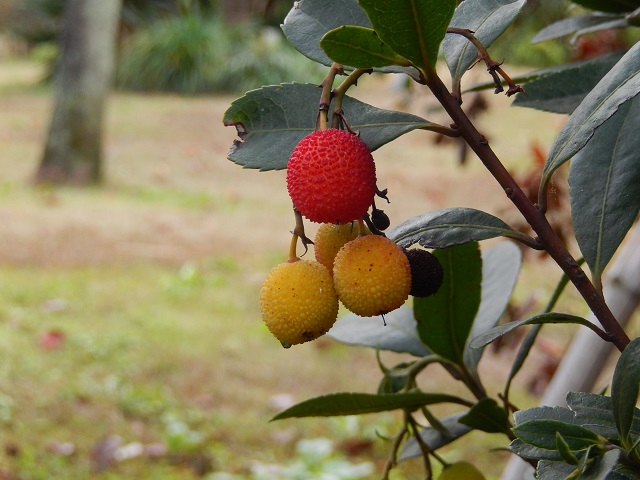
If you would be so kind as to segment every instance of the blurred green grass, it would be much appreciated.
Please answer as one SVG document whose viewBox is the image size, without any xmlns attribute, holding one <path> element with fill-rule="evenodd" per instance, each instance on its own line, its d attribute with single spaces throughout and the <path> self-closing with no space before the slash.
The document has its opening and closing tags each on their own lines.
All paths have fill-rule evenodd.
<svg viewBox="0 0 640 480">
<path fill-rule="evenodd" d="M 373 352 L 325 340 L 285 350 L 267 333 L 259 318 L 257 292 L 266 272 L 286 256 L 292 220 L 282 172 L 261 173 L 244 170 L 224 159 L 236 132 L 221 125 L 221 118 L 232 97 L 185 98 L 172 95 L 114 95 L 110 102 L 106 140 L 107 183 L 102 188 L 49 190 L 33 188 L 28 181 L 37 164 L 51 101 L 48 89 L 33 86 L 41 67 L 29 61 L 0 62 L 0 98 L 5 112 L 0 118 L 0 221 L 0 471 L 25 479 L 195 479 L 205 469 L 249 479 L 254 462 L 288 465 L 296 460 L 295 445 L 301 439 L 324 437 L 335 439 L 336 456 L 356 462 L 373 461 L 380 471 L 389 444 L 375 435 L 392 436 L 401 418 L 396 414 L 366 416 L 347 428 L 350 419 L 313 419 L 268 423 L 268 419 L 289 402 L 336 391 L 375 391 L 380 377 Z M 475 162 L 462 169 L 455 162 L 455 145 L 435 146 L 421 133 L 408 135 L 375 153 L 381 185 L 390 187 L 392 203 L 385 208 L 394 223 L 426 210 L 461 204 L 501 213 L 508 207 L 502 193 Z M 530 142 L 551 139 L 557 127 L 546 115 L 522 109 L 507 111 L 504 97 L 491 100 L 497 107 L 480 120 L 483 128 L 496 132 L 491 144 L 508 160 L 510 168 L 527 169 Z M 505 453 L 487 453 L 487 447 L 506 446 L 506 440 L 475 434 L 443 451 L 446 459 L 471 458 L 493 479 L 499 474 Z M 116 435 L 124 446 L 161 446 L 161 456 L 148 452 L 114 463 L 102 473 L 95 472 L 95 448 Z M 544 261 L 525 272 L 527 286 L 516 294 L 523 303 L 532 290 L 540 304 L 551 287 L 548 275 L 559 275 Z M 362 99 L 391 109 L 400 97 L 375 77 L 355 89 Z M 425 389 L 445 388 L 464 394 L 440 369 L 432 368 L 424 377 Z M 508 362 L 503 357 L 489 355 L 490 389 L 498 392 Z M 414 478 L 422 469 L 418 460 L 401 466 L 393 479 Z M 347 443 L 358 440 L 367 445 L 363 453 L 348 455 Z M 536 402 L 522 388 L 516 392 L 518 402 Z M 382 358 L 390 366 L 405 358 L 388 354 Z M 478 199 L 477 184 L 485 183 L 487 194 Z M 518 126 L 535 122 L 535 134 Z"/>
</svg>

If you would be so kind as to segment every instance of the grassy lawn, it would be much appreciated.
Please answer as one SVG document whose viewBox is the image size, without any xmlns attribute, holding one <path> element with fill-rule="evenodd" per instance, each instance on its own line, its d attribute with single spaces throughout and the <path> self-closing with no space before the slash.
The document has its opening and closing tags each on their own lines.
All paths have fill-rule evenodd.
<svg viewBox="0 0 640 480">
<path fill-rule="evenodd" d="M 0 353 L 0 478 L 27 480 L 44 479 L 234 479 L 280 478 L 272 471 L 259 476 L 267 464 L 314 463 L 300 440 L 332 438 L 332 459 L 344 465 L 372 462 L 378 472 L 385 462 L 388 443 L 379 437 L 394 435 L 400 416 L 393 414 L 341 419 L 267 422 L 281 408 L 311 396 L 338 391 L 375 391 L 380 377 L 373 352 L 347 347 L 326 339 L 285 350 L 269 335 L 259 318 L 257 293 L 266 271 L 286 257 L 293 220 L 282 172 L 259 173 L 242 169 L 224 159 L 236 132 L 222 126 L 221 116 L 233 98 L 115 94 L 110 102 L 106 140 L 106 180 L 103 188 L 48 190 L 29 185 L 44 142 L 52 99 L 46 88 L 34 86 L 40 68 L 29 62 L 6 61 L 0 64 Z M 385 209 L 394 224 L 423 211 L 452 206 L 472 206 L 511 218 L 516 218 L 496 184 L 473 160 L 463 169 L 456 164 L 456 146 L 435 146 L 424 133 L 413 133 L 376 152 L 381 187 L 388 187 L 392 203 Z M 558 127 L 547 115 L 520 109 L 507 112 L 501 106 L 481 121 L 483 127 L 495 132 L 495 148 L 515 171 L 527 169 L 531 142 L 547 143 Z M 472 459 L 490 475 L 497 476 L 506 457 L 503 453 L 485 453 L 488 447 L 506 446 L 507 441 L 475 435 L 443 452 L 449 460 Z M 524 270 L 526 285 L 516 297 L 542 305 L 558 273 L 544 261 Z M 375 79 L 356 92 L 361 98 L 391 109 L 401 97 Z M 513 351 L 487 354 L 487 370 L 498 372 L 490 391 L 498 391 Z M 422 465 L 410 461 L 397 470 L 394 479 L 415 478 Z M 435 367 L 425 383 L 436 388 L 452 380 Z M 517 394 L 518 401 L 536 403 L 523 387 L 526 375 Z M 382 355 L 390 366 L 404 359 L 395 355 Z M 561 347 L 571 331 L 559 329 Z M 506 107 L 508 101 L 501 97 L 491 101 Z M 531 121 L 537 129 L 517 128 Z"/>
</svg>

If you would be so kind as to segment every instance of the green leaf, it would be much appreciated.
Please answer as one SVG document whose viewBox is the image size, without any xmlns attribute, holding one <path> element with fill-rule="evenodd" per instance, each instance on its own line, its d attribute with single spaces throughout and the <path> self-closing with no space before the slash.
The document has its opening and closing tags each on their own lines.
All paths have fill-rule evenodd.
<svg viewBox="0 0 640 480">
<path fill-rule="evenodd" d="M 322 37 L 320 45 L 327 55 L 335 62 L 353 67 L 366 69 L 394 65 L 409 66 L 410 64 L 407 60 L 397 54 L 382 41 L 374 30 L 368 28 L 356 26 L 343 26 L 330 31 Z"/>
<path fill-rule="evenodd" d="M 420 339 L 417 332 L 417 324 L 411 307 L 404 306 L 385 315 L 384 321 L 381 316 L 364 318 L 353 314 L 347 314 L 338 319 L 327 335 L 345 344 L 366 346 L 378 349 L 411 354 L 421 358 L 431 353 L 425 346 Z"/>
<path fill-rule="evenodd" d="M 515 329 L 521 326 L 528 325 L 532 325 L 549 323 L 558 324 L 577 324 L 585 326 L 591 326 L 592 324 L 584 318 L 562 313 L 552 312 L 543 314 L 518 321 L 514 321 L 499 325 L 477 336 L 470 341 L 470 348 L 480 348 Z"/>
<path fill-rule="evenodd" d="M 570 114 L 576 109 L 586 96 L 620 59 L 623 55 L 617 52 L 595 58 L 535 72 L 529 74 L 533 78 L 529 80 L 513 79 L 517 83 L 525 83 L 525 92 L 518 94 L 511 106 L 527 107 L 549 112 Z"/>
<path fill-rule="evenodd" d="M 442 432 L 432 427 L 421 428 L 419 432 L 421 438 L 432 451 L 436 450 L 450 443 L 472 431 L 471 428 L 458 422 L 459 419 L 467 413 L 463 412 L 448 416 L 440 420 L 440 423 L 446 428 L 447 432 Z M 404 445 L 398 457 L 398 462 L 417 457 L 422 456 L 422 451 L 415 438 L 411 437 Z"/>
<path fill-rule="evenodd" d="M 493 398 L 483 398 L 476 403 L 467 413 L 459 419 L 459 423 L 466 425 L 474 429 L 490 433 L 506 433 L 507 435 L 512 431 L 509 422 L 508 413 L 501 407 L 497 403 Z"/>
<path fill-rule="evenodd" d="M 433 251 L 444 269 L 444 281 L 437 293 L 429 297 L 414 299 L 414 309 L 415 317 L 418 322 L 418 333 L 424 344 L 433 352 L 455 363 L 462 365 L 465 345 L 480 303 L 481 296 L 482 262 L 477 242 L 471 242 L 459 246 Z"/>
<path fill-rule="evenodd" d="M 572 2 L 580 5 L 592 10 L 604 12 L 619 13 L 626 12 L 630 12 L 639 7 L 640 7 L 640 0 L 572 0 Z"/>
<path fill-rule="evenodd" d="M 235 126 L 241 139 L 235 141 L 228 154 L 228 159 L 245 167 L 263 170 L 274 170 L 285 169 L 292 151 L 299 141 L 315 129 L 320 91 L 318 87 L 313 85 L 292 83 L 266 87 L 248 92 L 234 101 L 225 113 L 223 120 L 226 126 Z M 343 108 L 352 128 L 359 131 L 362 139 L 372 151 L 389 142 L 401 135 L 415 129 L 429 127 L 432 123 L 414 115 L 376 108 L 349 97 L 344 97 Z"/>
<path fill-rule="evenodd" d="M 495 326 L 503 314 L 508 304 L 519 273 L 522 261 L 521 249 L 511 242 L 502 242 L 492 247 L 482 251 L 482 268 L 481 301 L 469 335 L 469 339 L 473 338 Z M 468 341 L 464 353 L 464 362 L 472 372 L 477 372 L 477 367 L 482 355 L 484 348 L 471 349 Z"/>
<path fill-rule="evenodd" d="M 545 460 L 556 462 L 562 461 L 562 457 L 557 450 L 549 450 L 536 447 L 517 438 L 509 444 L 509 449 L 514 453 L 526 459 Z M 565 476 L 561 478 L 564 480 Z"/>
<path fill-rule="evenodd" d="M 628 450 L 632 448 L 639 438 L 632 434 L 632 428 L 634 424 L 634 419 L 637 410 L 636 405 L 640 391 L 640 336 L 631 341 L 622 353 L 619 359 L 614 372 L 611 390 L 612 395 L 613 411 L 622 446 Z"/>
<path fill-rule="evenodd" d="M 571 116 L 557 137 L 552 147 L 545 164 L 538 198 L 545 199 L 545 193 L 553 172 L 579 151 L 592 137 L 598 127 L 616 112 L 623 103 L 636 96 L 640 90 L 640 41 L 626 53 L 585 98 Z"/>
<path fill-rule="evenodd" d="M 619 434 L 616 427 L 615 419 L 613 415 L 613 405 L 610 397 L 605 396 L 592 393 L 580 392 L 569 392 L 566 399 L 567 404 L 572 411 L 576 414 L 576 419 L 579 424 L 593 431 L 599 435 L 611 441 L 619 441 Z"/>
<path fill-rule="evenodd" d="M 296 49 L 309 58 L 325 65 L 330 66 L 333 62 L 326 54 L 320 46 L 321 39 L 327 32 L 344 25 L 360 26 L 370 28 L 371 24 L 365 13 L 355 0 L 302 0 L 295 2 L 294 6 L 283 21 L 282 29 L 286 37 Z"/>
<path fill-rule="evenodd" d="M 515 19 L 525 4 L 526 0 L 479 0 L 468 2 L 462 2 L 456 9 L 451 22 L 450 27 L 466 29 L 473 31 L 475 36 L 485 48 L 491 45 L 506 29 Z M 444 55 L 454 83 L 458 83 L 466 71 L 477 59 L 477 48 L 467 39 L 457 34 L 449 34 L 445 38 L 443 44 Z"/>
<path fill-rule="evenodd" d="M 597 284 L 601 284 L 601 278 L 603 271 L 611 259 L 634 222 L 640 211 L 640 160 L 637 154 L 640 150 L 640 96 L 635 98 L 621 106 L 617 112 L 603 123 L 583 149 L 577 153 L 571 162 L 568 179 L 570 190 L 571 214 L 576 238 L 581 251 Z"/>
<path fill-rule="evenodd" d="M 610 15 L 598 14 L 596 15 L 581 15 L 568 18 L 552 23 L 541 30 L 532 38 L 531 43 L 534 44 L 549 40 L 554 39 L 573 34 L 581 30 L 597 26 L 615 20 L 622 18 L 617 15 Z"/>
<path fill-rule="evenodd" d="M 472 241 L 478 241 L 503 236 L 526 242 L 532 239 L 515 230 L 498 218 L 482 211 L 470 208 L 449 208 L 413 217 L 389 231 L 388 236 L 401 246 L 406 247 L 417 243 L 426 248 L 444 248 L 462 244 Z"/>
<path fill-rule="evenodd" d="M 513 431 L 518 438 L 527 443 L 541 449 L 550 450 L 557 450 L 556 441 L 556 434 L 560 433 L 570 450 L 574 452 L 587 449 L 592 445 L 598 445 L 601 441 L 597 434 L 581 426 L 553 419 L 541 419 L 537 420 L 533 420 L 522 423 L 513 428 Z"/>
<path fill-rule="evenodd" d="M 451 403 L 469 405 L 468 401 L 456 396 L 444 394 L 435 394 L 420 392 L 406 392 L 408 393 L 386 394 L 348 393 L 338 393 L 321 396 L 309 399 L 295 405 L 279 413 L 271 419 L 271 421 L 289 418 L 317 417 L 322 416 L 334 416 L 357 415 L 395 410 L 399 409 L 414 410 L 426 405 L 441 403 Z"/>
<path fill-rule="evenodd" d="M 556 448 L 565 462 L 572 465 L 578 465 L 579 461 L 575 454 L 571 450 L 568 444 L 559 432 L 556 432 Z"/>
<path fill-rule="evenodd" d="M 360 4 L 367 14 L 375 30 L 383 41 L 398 54 L 409 60 L 418 67 L 424 70 L 434 67 L 437 60 L 439 48 L 454 12 L 456 0 L 395 0 L 391 2 L 387 0 L 359 0 Z"/>
</svg>

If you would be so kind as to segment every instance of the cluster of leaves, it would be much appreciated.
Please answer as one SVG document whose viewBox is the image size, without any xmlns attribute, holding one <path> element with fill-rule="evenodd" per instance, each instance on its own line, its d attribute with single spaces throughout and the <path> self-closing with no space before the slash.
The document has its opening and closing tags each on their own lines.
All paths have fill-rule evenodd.
<svg viewBox="0 0 640 480">
<path fill-rule="evenodd" d="M 454 208 L 419 215 L 392 229 L 387 235 L 403 247 L 417 244 L 434 250 L 445 271 L 445 283 L 437 295 L 419 300 L 386 316 L 386 327 L 379 318 L 363 319 L 350 314 L 338 320 L 329 335 L 345 343 L 410 354 L 418 358 L 390 368 L 380 364 L 384 375 L 377 394 L 339 393 L 307 400 L 279 414 L 275 418 L 361 414 L 399 409 L 405 412 L 405 428 L 398 434 L 389 464 L 416 456 L 428 457 L 433 451 L 474 430 L 503 434 L 512 440 L 511 449 L 523 457 L 538 461 L 538 478 L 638 478 L 638 377 L 638 340 L 630 343 L 622 356 L 615 374 L 611 397 L 578 393 L 569 395 L 569 409 L 533 409 L 517 412 L 511 425 L 510 385 L 526 358 L 540 328 L 532 329 L 519 350 L 499 401 L 488 397 L 476 370 L 485 345 L 518 326 L 552 323 L 575 323 L 589 327 L 607 341 L 610 333 L 585 319 L 552 310 L 570 276 L 563 279 L 542 313 L 518 322 L 496 326 L 508 302 L 520 268 L 519 250 L 509 241 L 480 252 L 478 241 L 503 236 L 533 248 L 552 248 L 517 231 L 493 215 L 470 208 Z M 600 286 L 603 272 L 640 211 L 640 170 L 635 152 L 640 151 L 640 138 L 633 133 L 640 125 L 640 43 L 625 51 L 535 72 L 517 79 L 526 87 L 513 104 L 570 115 L 552 146 L 542 172 L 538 211 L 545 212 L 547 189 L 554 172 L 571 159 L 569 183 L 575 235 L 596 287 Z M 286 18 L 282 27 L 289 41 L 305 56 L 325 66 L 341 64 L 352 80 L 366 71 L 406 74 L 417 83 L 428 86 L 449 113 L 462 97 L 462 77 L 478 59 L 484 61 L 493 77 L 490 86 L 511 95 L 522 90 L 488 56 L 486 49 L 513 23 L 525 5 L 525 0 L 467 0 L 463 1 L 399 0 L 391 3 L 378 0 L 300 0 Z M 314 84 L 285 84 L 252 91 L 232 103 L 225 115 L 224 124 L 236 126 L 240 137 L 229 152 L 229 159 L 245 167 L 263 170 L 284 169 L 296 143 L 315 128 L 320 91 Z M 380 109 L 345 96 L 339 105 L 372 151 L 413 129 L 444 131 L 443 127 L 415 115 Z M 588 15 L 563 20 L 544 29 L 535 40 L 540 41 L 607 28 L 634 27 L 640 6 L 639 0 L 582 0 L 574 2 L 597 11 Z M 468 387 L 475 401 L 444 393 L 427 393 L 417 387 L 416 376 L 431 364 L 439 364 Z M 435 65 L 442 49 L 451 75 L 451 95 L 440 90 Z M 428 408 L 440 402 L 464 406 L 464 410 L 444 418 L 436 418 Z M 412 415 L 419 410 L 430 423 L 422 428 Z"/>
</svg>

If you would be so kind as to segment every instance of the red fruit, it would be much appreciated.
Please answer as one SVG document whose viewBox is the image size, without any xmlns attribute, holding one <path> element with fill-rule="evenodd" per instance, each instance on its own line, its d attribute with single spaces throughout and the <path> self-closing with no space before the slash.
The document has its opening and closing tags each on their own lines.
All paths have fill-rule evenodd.
<svg viewBox="0 0 640 480">
<path fill-rule="evenodd" d="M 303 138 L 295 148 L 288 162 L 287 175 L 287 187 L 294 206 L 304 216 L 313 222 L 343 224 L 362 218 L 372 204 L 376 189 L 375 165 L 368 147 L 358 136 L 342 130 L 331 129 L 322 131 L 316 131 Z"/>
</svg>

